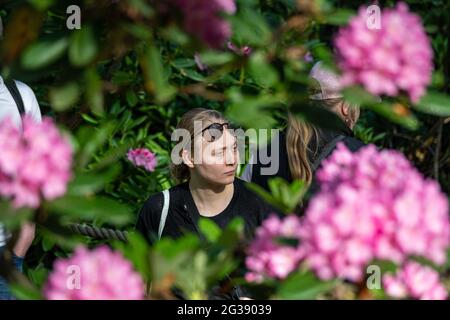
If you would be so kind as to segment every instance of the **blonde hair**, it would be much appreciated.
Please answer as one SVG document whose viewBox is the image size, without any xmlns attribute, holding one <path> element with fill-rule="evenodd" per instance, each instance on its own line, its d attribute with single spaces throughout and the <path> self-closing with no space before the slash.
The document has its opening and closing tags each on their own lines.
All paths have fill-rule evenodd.
<svg viewBox="0 0 450 320">
<path fill-rule="evenodd" d="M 319 136 L 318 131 L 314 126 L 290 113 L 289 112 L 286 138 L 286 144 L 290 171 L 293 179 L 299 179 L 305 181 L 308 185 L 311 183 L 313 176 L 311 165 L 308 155 L 311 151 L 309 145 L 314 135 L 317 142 Z M 347 104 L 349 108 L 348 118 L 343 119 L 350 128 L 356 122 L 359 116 L 359 108 L 356 106 L 350 105 L 341 98 L 334 98 L 319 101 L 320 106 L 332 111 L 343 103 Z M 318 151 L 317 150 L 314 150 L 314 154 Z"/>
<path fill-rule="evenodd" d="M 225 121 L 225 119 L 221 113 L 215 110 L 208 109 L 202 108 L 194 108 L 185 113 L 181 118 L 177 125 L 176 129 L 184 129 L 188 131 L 191 137 L 194 137 L 194 123 L 198 121 L 202 122 L 207 121 L 221 120 Z M 190 172 L 188 167 L 184 163 L 178 164 L 170 163 L 170 170 L 171 174 L 175 180 L 179 183 L 189 180 L 190 176 Z M 181 151 L 187 148 L 186 144 Z M 191 152 L 193 152 L 193 149 L 191 145 Z"/>
</svg>

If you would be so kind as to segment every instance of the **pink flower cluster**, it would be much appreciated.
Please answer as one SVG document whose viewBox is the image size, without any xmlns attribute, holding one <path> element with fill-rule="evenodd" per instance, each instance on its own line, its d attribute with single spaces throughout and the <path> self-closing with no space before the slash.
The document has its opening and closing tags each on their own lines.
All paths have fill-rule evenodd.
<svg viewBox="0 0 450 320">
<path fill-rule="evenodd" d="M 416 262 L 408 262 L 403 267 L 396 275 L 387 274 L 383 276 L 383 285 L 387 294 L 392 297 L 397 298 L 403 298 L 410 297 L 414 299 L 429 300 L 443 300 L 447 299 L 448 295 L 447 291 L 440 281 L 438 272 L 431 268 L 420 264 Z"/>
<path fill-rule="evenodd" d="M 350 152 L 341 142 L 328 159 L 324 161 L 323 166 L 316 174 L 322 189 L 311 201 L 306 211 L 301 234 L 307 262 L 316 272 L 321 279 L 340 277 L 355 281 L 361 280 L 364 275 L 365 266 L 373 259 L 388 260 L 400 264 L 410 256 L 422 256 L 438 264 L 443 264 L 446 260 L 446 250 L 449 246 L 450 234 L 449 209 L 448 199 L 440 190 L 439 184 L 431 180 L 425 180 L 421 175 L 401 153 L 390 150 L 378 151 L 374 145 L 367 146 L 354 153 Z"/>
<path fill-rule="evenodd" d="M 267 278 L 271 278 L 284 279 L 293 271 L 297 268 L 303 256 L 299 241 L 300 237 L 300 220 L 297 216 L 293 215 L 288 216 L 282 220 L 275 215 L 271 215 L 256 231 L 256 237 L 248 249 L 248 255 L 246 259 L 246 265 L 249 271 L 246 275 L 246 280 L 250 282 L 260 282 Z M 290 241 L 295 241 L 293 243 L 284 243 Z"/>
<path fill-rule="evenodd" d="M 361 7 L 357 16 L 351 19 L 350 24 L 340 30 L 334 42 L 338 55 L 338 64 L 343 72 L 342 85 L 361 84 L 370 92 L 376 95 L 383 94 L 390 96 L 396 96 L 401 91 L 407 92 L 412 102 L 417 102 L 424 93 L 431 79 L 433 54 L 430 42 L 424 30 L 419 16 L 409 12 L 408 6 L 401 1 L 395 8 L 383 10 L 379 29 L 370 26 L 371 19 L 376 17 L 367 13 L 367 7 Z"/>
<path fill-rule="evenodd" d="M 140 300 L 144 299 L 145 286 L 143 281 L 139 274 L 134 271 L 132 264 L 123 257 L 119 252 L 115 252 L 106 246 L 101 246 L 91 251 L 83 247 L 78 247 L 71 258 L 57 260 L 44 288 L 45 299 L 54 300 Z"/>
<path fill-rule="evenodd" d="M 136 149 L 133 149 L 128 151 L 127 156 L 128 160 L 134 164 L 135 166 L 139 166 L 145 168 L 147 171 L 152 172 L 154 171 L 157 164 L 157 157 L 149 150 L 145 148 L 140 148 Z"/>
<path fill-rule="evenodd" d="M 67 184 L 71 176 L 72 150 L 70 145 L 60 133 L 51 118 L 44 118 L 42 123 L 37 123 L 30 116 L 25 116 L 22 123 L 22 133 L 8 117 L 0 123 L 0 195 L 12 199 L 14 207 L 28 207 L 35 208 L 40 205 L 41 197 L 50 200 L 61 196 L 66 192 Z"/>
<path fill-rule="evenodd" d="M 224 45 L 226 40 L 230 38 L 231 34 L 231 28 L 229 24 L 220 14 L 235 14 L 236 8 L 234 0 L 174 0 L 177 7 L 181 10 L 183 17 L 183 26 L 186 31 L 194 35 L 207 45 L 213 48 L 220 48 Z"/>
</svg>

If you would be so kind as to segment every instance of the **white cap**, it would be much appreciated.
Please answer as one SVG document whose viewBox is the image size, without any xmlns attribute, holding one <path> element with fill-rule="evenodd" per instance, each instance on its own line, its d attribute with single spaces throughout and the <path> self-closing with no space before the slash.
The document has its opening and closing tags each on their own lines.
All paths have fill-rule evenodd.
<svg viewBox="0 0 450 320">
<path fill-rule="evenodd" d="M 339 78 L 337 75 L 330 70 L 324 67 L 321 61 L 318 61 L 313 67 L 310 72 L 309 77 L 317 81 L 320 87 L 320 92 L 314 93 L 308 97 L 312 100 L 321 100 L 338 98 L 342 98 L 343 96 L 340 90 L 341 88 Z"/>
</svg>

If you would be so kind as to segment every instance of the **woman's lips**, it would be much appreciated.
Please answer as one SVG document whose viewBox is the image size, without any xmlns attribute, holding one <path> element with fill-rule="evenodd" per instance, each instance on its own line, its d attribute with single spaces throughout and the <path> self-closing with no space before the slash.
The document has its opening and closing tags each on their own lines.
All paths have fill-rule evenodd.
<svg viewBox="0 0 450 320">
<path fill-rule="evenodd" d="M 225 175 L 235 175 L 236 169 L 226 172 L 225 171 Z"/>
</svg>

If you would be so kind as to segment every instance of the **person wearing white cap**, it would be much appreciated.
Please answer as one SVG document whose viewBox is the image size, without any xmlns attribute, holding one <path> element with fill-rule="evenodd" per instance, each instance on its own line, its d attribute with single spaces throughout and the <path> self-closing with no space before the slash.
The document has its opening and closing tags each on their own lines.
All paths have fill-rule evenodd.
<svg viewBox="0 0 450 320">
<path fill-rule="evenodd" d="M 41 112 L 36 98 L 31 88 L 22 82 L 14 80 L 4 80 L 0 75 L 0 122 L 6 118 L 10 118 L 16 126 L 21 127 L 21 120 L 24 115 L 28 115 L 36 121 L 41 122 Z M 32 243 L 35 235 L 35 225 L 32 223 L 26 223 L 21 228 L 14 246 L 12 249 L 14 262 L 17 268 L 21 271 L 24 257 Z M 11 235 L 0 221 L 0 256 L 1 256 Z M 13 298 L 10 293 L 4 279 L 0 276 L 0 300 Z M 2 36 L 2 27 L 0 18 L 0 40 Z"/>
<path fill-rule="evenodd" d="M 255 155 L 252 156 L 241 177 L 245 181 L 256 183 L 269 191 L 268 180 L 275 177 L 280 177 L 291 183 L 295 178 L 305 181 L 313 192 L 317 190 L 317 186 L 314 181 L 314 172 L 320 165 L 321 161 L 330 155 L 339 142 L 343 142 L 351 151 L 356 151 L 365 144 L 353 137 L 352 130 L 359 117 L 359 108 L 344 101 L 340 88 L 338 76 L 323 66 L 322 62 L 317 62 L 310 71 L 310 77 L 313 84 L 309 99 L 319 106 L 333 112 L 338 115 L 340 120 L 336 127 L 341 129 L 329 130 L 316 127 L 302 120 L 289 112 L 286 127 L 272 143 L 278 143 L 279 154 L 273 155 L 269 152 L 273 149 L 269 146 L 266 154 L 270 157 L 270 162 L 266 164 L 261 163 Z M 276 173 L 272 175 L 264 175 L 261 168 L 273 167 L 272 161 L 279 161 L 274 167 L 278 168 Z M 296 213 L 302 214 L 300 206 Z"/>
</svg>

